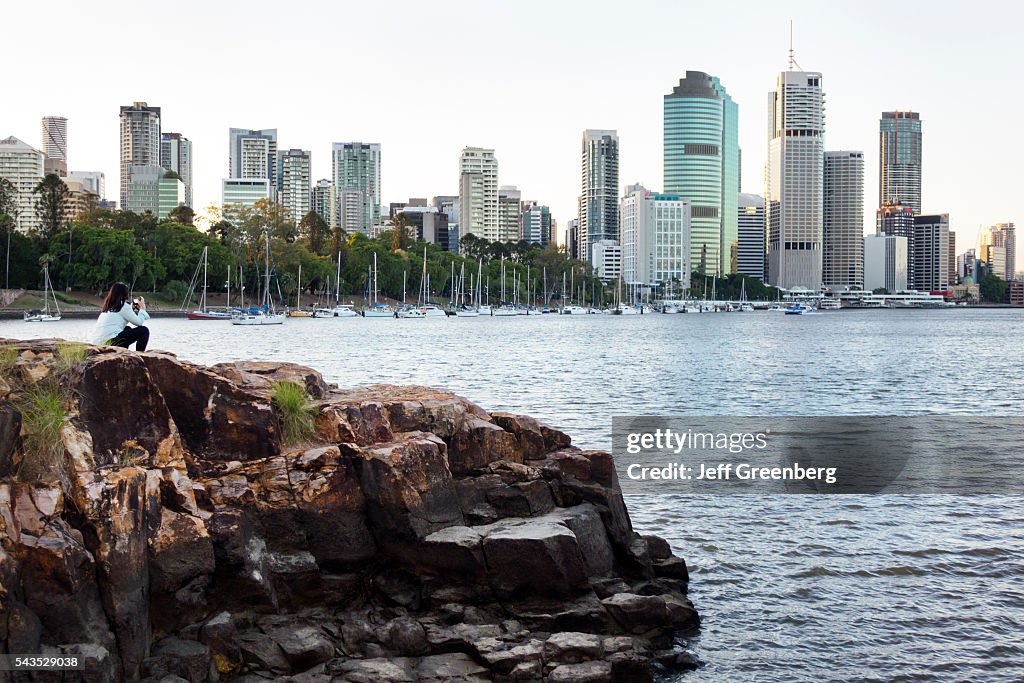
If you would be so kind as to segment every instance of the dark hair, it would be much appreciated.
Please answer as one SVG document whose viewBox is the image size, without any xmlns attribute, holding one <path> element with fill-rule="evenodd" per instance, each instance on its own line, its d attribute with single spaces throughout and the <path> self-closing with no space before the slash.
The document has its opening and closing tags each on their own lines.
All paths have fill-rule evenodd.
<svg viewBox="0 0 1024 683">
<path fill-rule="evenodd" d="M 112 285 L 102 304 L 102 312 L 119 312 L 130 297 L 130 293 L 127 285 L 121 282 L 118 282 Z"/>
</svg>

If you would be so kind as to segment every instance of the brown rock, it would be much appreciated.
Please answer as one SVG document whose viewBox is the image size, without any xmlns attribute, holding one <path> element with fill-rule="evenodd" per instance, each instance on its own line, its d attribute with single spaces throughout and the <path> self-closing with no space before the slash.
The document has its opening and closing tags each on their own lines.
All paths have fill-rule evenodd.
<svg viewBox="0 0 1024 683">
<path fill-rule="evenodd" d="M 323 398 L 329 390 L 320 373 L 310 368 L 289 362 L 238 361 L 238 362 L 217 364 L 211 367 L 212 371 L 226 378 L 239 387 L 253 392 L 268 392 L 274 382 L 292 382 L 304 387 L 309 395 L 315 399 Z"/>
</svg>

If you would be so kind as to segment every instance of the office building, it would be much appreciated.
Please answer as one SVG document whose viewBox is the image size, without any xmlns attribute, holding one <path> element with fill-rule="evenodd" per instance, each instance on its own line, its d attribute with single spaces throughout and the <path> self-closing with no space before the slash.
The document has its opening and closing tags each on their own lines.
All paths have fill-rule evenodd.
<svg viewBox="0 0 1024 683">
<path fill-rule="evenodd" d="M 765 273 L 765 223 L 764 200 L 760 195 L 740 193 L 738 197 L 738 209 L 737 232 L 738 238 L 737 261 L 737 272 L 764 281 Z"/>
<path fill-rule="evenodd" d="M 410 227 L 410 233 L 413 238 L 441 245 L 446 251 L 450 249 L 447 215 L 441 212 L 434 206 L 426 206 L 424 199 L 424 204 L 408 205 L 396 215 L 404 216 Z"/>
<path fill-rule="evenodd" d="M 350 233 L 357 232 L 369 233 L 371 227 L 380 224 L 381 214 L 381 146 L 376 143 L 346 142 L 337 142 L 332 144 L 332 171 L 334 183 L 339 201 L 339 226 Z"/>
<path fill-rule="evenodd" d="M 787 289 L 802 287 L 816 292 L 822 285 L 823 182 L 824 150 L 824 98 L 821 73 L 792 70 L 795 64 L 791 59 L 790 70 L 779 73 L 776 90 L 769 95 L 769 130 L 770 138 L 766 171 L 767 276 L 769 284 Z"/>
<path fill-rule="evenodd" d="M 500 240 L 498 199 L 498 163 L 493 149 L 474 147 L 466 147 L 461 151 L 459 163 L 459 218 L 460 238 L 472 234 L 479 238 L 495 241 Z"/>
<path fill-rule="evenodd" d="M 6 179 L 13 185 L 15 192 L 15 207 L 16 215 L 12 217 L 18 230 L 25 233 L 43 227 L 36 208 L 36 196 L 33 191 L 44 176 L 44 153 L 34 148 L 14 136 L 4 139 L 0 139 L 0 178 Z"/>
<path fill-rule="evenodd" d="M 129 185 L 132 181 L 131 168 L 139 169 L 146 177 L 137 183 L 136 197 L 140 197 L 138 189 L 148 185 L 155 172 L 154 169 L 160 169 L 161 123 L 161 108 L 151 107 L 145 102 L 135 102 L 131 105 L 120 107 L 120 207 L 124 210 L 132 210 L 133 203 L 128 200 Z"/>
<path fill-rule="evenodd" d="M 690 214 L 690 202 L 677 194 L 664 194 L 652 193 L 640 185 L 630 185 L 620 204 L 622 277 L 624 283 L 645 286 L 672 285 L 674 289 L 689 287 L 691 273 Z"/>
<path fill-rule="evenodd" d="M 915 216 L 914 239 L 914 261 L 913 288 L 924 292 L 948 291 L 951 285 L 950 276 L 956 267 L 951 267 L 949 259 L 951 234 L 948 214 Z"/>
<path fill-rule="evenodd" d="M 101 172 L 77 171 L 71 171 L 68 175 L 66 182 L 76 181 L 82 184 L 83 190 L 96 196 L 101 199 L 105 198 L 105 174 Z"/>
<path fill-rule="evenodd" d="M 225 217 L 227 217 L 241 207 L 252 207 L 261 199 L 271 200 L 271 194 L 270 181 L 265 178 L 227 178 L 222 180 L 222 202 L 224 207 Z"/>
<path fill-rule="evenodd" d="M 883 112 L 880 120 L 879 149 L 879 206 L 900 203 L 911 207 L 915 215 L 921 214 L 921 180 L 922 138 L 920 113 L 908 111 Z"/>
<path fill-rule="evenodd" d="M 502 242 L 514 242 L 519 240 L 522 207 L 522 193 L 516 186 L 500 186 L 498 192 L 498 231 L 496 239 Z"/>
<path fill-rule="evenodd" d="M 578 239 L 580 258 L 587 261 L 591 256 L 593 245 L 601 240 L 618 240 L 620 227 L 618 194 L 619 190 L 619 140 L 615 130 L 588 129 L 583 132 L 581 158 L 582 184 L 578 207 L 578 220 L 579 230 Z"/>
<path fill-rule="evenodd" d="M 861 290 L 863 283 L 864 189 L 864 153 L 859 151 L 827 151 L 824 158 L 823 199 L 823 286 L 833 289 L 848 289 Z"/>
<path fill-rule="evenodd" d="M 870 291 L 882 288 L 892 294 L 908 290 L 907 253 L 908 239 L 903 236 L 877 234 L 864 237 L 864 289 Z"/>
<path fill-rule="evenodd" d="M 193 207 L 193 157 L 191 141 L 180 133 L 170 132 L 163 132 L 161 136 L 160 164 L 164 169 L 176 173 L 184 185 L 184 206 Z"/>
<path fill-rule="evenodd" d="M 277 201 L 292 217 L 296 225 L 300 223 L 304 216 L 310 211 L 312 199 L 311 182 L 311 155 L 309 151 L 299 149 L 279 150 L 277 157 Z"/>
<path fill-rule="evenodd" d="M 544 246 L 549 245 L 552 229 L 552 220 L 549 207 L 540 205 L 532 201 L 521 214 L 521 225 L 519 238 L 533 244 Z"/>
<path fill-rule="evenodd" d="M 1008 280 L 1014 279 L 1017 273 L 1015 227 L 1015 223 L 1001 223 L 988 228 L 981 229 L 979 236 L 979 253 L 982 260 L 989 264 L 992 273 L 1003 279 Z"/>
<path fill-rule="evenodd" d="M 595 274 L 602 282 L 606 283 L 617 280 L 622 273 L 622 249 L 616 240 L 602 240 L 595 243 L 592 248 L 591 263 Z"/>
<path fill-rule="evenodd" d="M 186 187 L 182 179 L 174 172 L 165 172 L 158 184 L 158 200 L 156 213 L 158 220 L 166 219 L 171 212 L 179 206 L 186 205 Z"/>
<path fill-rule="evenodd" d="M 699 71 L 688 71 L 663 101 L 663 154 L 664 192 L 680 195 L 691 202 L 691 262 L 695 272 L 718 275 L 734 272 L 738 266 L 738 195 L 740 191 L 738 129 L 738 107 L 728 94 L 718 78 Z"/>
<path fill-rule="evenodd" d="M 563 246 L 567 255 L 571 258 L 575 259 L 579 259 L 579 219 L 569 219 L 564 235 Z"/>
<path fill-rule="evenodd" d="M 908 279 L 908 288 L 914 288 L 914 239 L 915 235 L 914 224 L 914 214 L 912 206 L 897 202 L 881 205 L 876 214 L 876 234 L 903 237 L 907 239 L 907 248 L 906 253 L 908 261 L 906 270 Z"/>
<path fill-rule="evenodd" d="M 128 167 L 129 180 L 121 209 L 141 214 L 148 213 L 159 216 L 161 193 L 161 182 L 166 172 L 160 165 L 133 165 Z"/>
</svg>

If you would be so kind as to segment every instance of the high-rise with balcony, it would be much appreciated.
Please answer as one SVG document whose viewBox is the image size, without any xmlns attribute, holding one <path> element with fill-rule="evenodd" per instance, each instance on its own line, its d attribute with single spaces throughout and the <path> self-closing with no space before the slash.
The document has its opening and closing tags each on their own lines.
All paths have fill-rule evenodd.
<svg viewBox="0 0 1024 683">
<path fill-rule="evenodd" d="M 498 240 L 502 242 L 517 242 L 520 238 L 522 207 L 522 192 L 515 186 L 500 186 L 498 192 Z"/>
<path fill-rule="evenodd" d="M 624 282 L 637 285 L 671 287 L 675 292 L 689 287 L 691 274 L 690 263 L 691 252 L 690 237 L 691 232 L 690 201 L 677 194 L 662 194 L 649 191 L 639 184 L 628 186 L 622 199 L 620 212 L 622 223 L 621 246 L 621 273 Z"/>
<path fill-rule="evenodd" d="M 369 234 L 372 227 L 380 224 L 381 184 L 381 148 L 379 143 L 345 142 L 337 142 L 332 144 L 332 171 L 338 206 L 340 227 L 350 233 L 358 231 Z"/>
<path fill-rule="evenodd" d="M 27 232 L 40 228 L 42 223 L 37 210 L 34 189 L 42 179 L 44 174 L 44 153 L 15 137 L 0 139 L 0 178 L 6 179 L 13 185 L 15 192 L 14 202 L 16 215 L 12 216 L 19 231 Z"/>
<path fill-rule="evenodd" d="M 170 132 L 163 132 L 161 136 L 161 166 L 166 170 L 175 172 L 182 181 L 184 189 L 184 206 L 193 207 L 193 164 L 192 145 L 191 141 L 180 133 Z"/>
<path fill-rule="evenodd" d="M 278 151 L 276 178 L 277 176 L 277 200 L 291 215 L 296 225 L 300 223 L 304 216 L 310 211 L 311 203 L 311 155 L 309 151 L 298 149 L 290 149 Z"/>
<path fill-rule="evenodd" d="M 500 239 L 498 195 L 498 163 L 493 149 L 474 147 L 464 147 L 460 155 L 459 166 L 459 231 L 460 239 L 472 234 L 480 238 L 495 241 Z"/>
<path fill-rule="evenodd" d="M 58 116 L 43 116 L 41 123 L 41 149 L 45 154 L 44 173 L 54 173 L 61 177 L 67 177 L 67 118 Z"/>
<path fill-rule="evenodd" d="M 795 61 L 791 59 L 790 69 L 779 74 L 775 91 L 768 95 L 769 118 L 768 122 L 769 140 L 765 179 L 768 281 L 771 285 L 788 289 L 799 287 L 817 291 L 822 285 L 823 196 L 825 116 L 821 73 L 796 70 Z"/>
<path fill-rule="evenodd" d="M 228 178 L 247 179 L 266 179 L 272 189 L 276 187 L 277 129 L 252 129 L 230 128 L 229 133 L 229 163 Z"/>
<path fill-rule="evenodd" d="M 922 171 L 922 134 L 920 113 L 911 111 L 883 112 L 880 120 L 879 149 L 879 206 L 898 203 L 912 207 L 915 215 L 921 213 Z"/>
<path fill-rule="evenodd" d="M 136 205 L 129 201 L 129 186 L 132 180 L 133 167 L 146 178 L 141 183 L 149 186 L 149 180 L 161 166 L 160 150 L 161 144 L 161 107 L 151 107 L 145 102 L 135 102 L 131 105 L 120 107 L 120 208 L 124 210 L 149 209 L 151 203 L 147 201 L 145 207 Z M 133 192 L 134 197 L 141 197 L 140 193 Z"/>
<path fill-rule="evenodd" d="M 861 289 L 863 285 L 864 211 L 864 153 L 860 151 L 826 151 L 824 161 L 823 200 L 824 204 L 823 243 L 823 285 L 832 288 Z"/>
<path fill-rule="evenodd" d="M 688 71 L 663 101 L 663 154 L 664 192 L 680 194 L 691 202 L 691 261 L 693 271 L 717 275 L 733 272 L 737 269 L 738 229 L 737 199 L 740 188 L 739 173 L 740 155 L 738 143 L 738 108 L 717 77 L 698 71 Z"/>
<path fill-rule="evenodd" d="M 620 240 L 619 200 L 619 141 L 616 130 L 588 129 L 583 132 L 581 158 L 582 184 L 578 207 L 579 242 L 578 246 L 580 258 L 588 261 L 592 258 L 593 244 L 607 240 Z"/>
<path fill-rule="evenodd" d="M 329 179 L 319 179 L 312 190 L 312 208 L 330 228 L 335 228 L 338 224 L 338 214 L 336 204 L 336 196 L 333 182 Z"/>
</svg>

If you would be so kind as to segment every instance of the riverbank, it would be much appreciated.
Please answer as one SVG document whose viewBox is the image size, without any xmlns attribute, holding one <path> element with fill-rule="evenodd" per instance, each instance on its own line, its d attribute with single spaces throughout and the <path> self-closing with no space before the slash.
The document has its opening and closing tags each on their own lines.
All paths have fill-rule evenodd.
<svg viewBox="0 0 1024 683">
<path fill-rule="evenodd" d="M 5 652 L 79 655 L 86 663 L 85 681 L 176 675 L 195 682 L 253 675 L 270 678 L 303 673 L 347 680 L 447 680 L 642 681 L 695 663 L 678 638 L 700 622 L 689 600 L 687 567 L 660 538 L 634 533 L 609 454 L 574 447 L 566 434 L 525 416 L 486 410 L 451 393 L 422 387 L 382 385 L 346 390 L 328 385 L 315 370 L 288 363 L 230 363 L 203 368 L 165 353 L 140 353 L 60 342 L 7 340 L 4 347 L 0 408 L 0 605 L 9 615 L 0 636 Z M 55 395 L 57 429 L 46 441 L 26 401 L 44 391 Z M 282 385 L 309 398 L 285 400 Z"/>
</svg>

